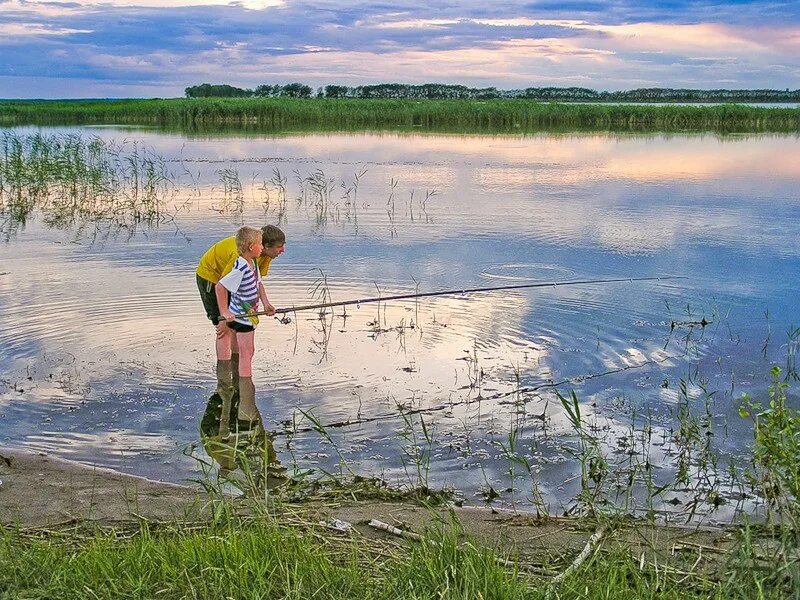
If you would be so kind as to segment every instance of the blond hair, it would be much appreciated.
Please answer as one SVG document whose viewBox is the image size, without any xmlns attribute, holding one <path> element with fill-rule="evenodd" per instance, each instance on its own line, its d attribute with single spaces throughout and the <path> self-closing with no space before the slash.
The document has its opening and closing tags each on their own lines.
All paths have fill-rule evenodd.
<svg viewBox="0 0 800 600">
<path fill-rule="evenodd" d="M 261 230 L 253 227 L 243 226 L 237 230 L 235 237 L 237 249 L 240 255 L 241 254 L 245 253 L 249 248 L 251 244 L 261 241 L 262 234 Z"/>
</svg>

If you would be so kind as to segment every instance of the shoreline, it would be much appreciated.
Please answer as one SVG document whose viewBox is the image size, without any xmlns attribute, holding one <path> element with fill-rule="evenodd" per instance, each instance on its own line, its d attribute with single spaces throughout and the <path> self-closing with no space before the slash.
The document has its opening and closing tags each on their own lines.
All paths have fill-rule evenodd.
<svg viewBox="0 0 800 600">
<path fill-rule="evenodd" d="M 657 554 L 659 560 L 683 560 L 687 552 L 695 561 L 698 548 L 714 548 L 714 555 L 705 553 L 712 569 L 732 546 L 736 538 L 736 526 L 720 527 L 668 525 L 622 520 L 610 526 L 592 519 L 573 517 L 543 516 L 511 509 L 475 506 L 461 507 L 449 506 L 427 507 L 408 501 L 376 499 L 350 501 L 288 503 L 274 514 L 276 524 L 281 525 L 282 514 L 290 514 L 307 524 L 315 524 L 337 535 L 344 532 L 331 524 L 346 524 L 347 530 L 368 538 L 393 538 L 392 534 L 369 526 L 370 521 L 377 520 L 420 536 L 430 529 L 452 526 L 486 547 L 499 548 L 526 561 L 541 562 L 543 557 L 570 556 L 579 552 L 600 528 L 613 530 L 614 543 Z M 210 523 L 210 498 L 202 489 L 157 481 L 34 452 L 0 447 L 0 528 L 51 529 L 74 525 L 110 527 L 146 522 Z"/>
<path fill-rule="evenodd" d="M 204 501 L 199 489 L 178 484 L 155 481 L 139 476 L 126 474 L 109 468 L 84 464 L 38 452 L 0 447 L 0 524 L 30 527 L 54 526 L 63 523 L 86 522 L 109 523 L 130 520 L 160 520 L 202 518 Z"/>
<path fill-rule="evenodd" d="M 439 133 L 508 133 L 598 131 L 623 132 L 701 132 L 738 133 L 777 132 L 796 133 L 800 131 L 800 108 L 767 108 L 728 104 L 713 105 L 613 104 L 565 103 L 528 100 L 443 100 L 347 99 L 234 98 L 172 98 L 174 99 L 64 100 L 0 100 L 0 125 L 146 125 L 186 131 L 210 131 L 227 128 L 267 132 L 314 131 L 357 131 L 374 130 L 397 131 L 423 131 Z"/>
</svg>

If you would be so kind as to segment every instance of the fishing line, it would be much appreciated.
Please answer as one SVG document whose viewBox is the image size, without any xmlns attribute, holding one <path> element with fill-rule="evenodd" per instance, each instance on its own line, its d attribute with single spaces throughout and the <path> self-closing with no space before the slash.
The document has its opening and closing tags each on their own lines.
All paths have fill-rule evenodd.
<svg viewBox="0 0 800 600">
<path fill-rule="evenodd" d="M 310 426 L 290 428 L 286 426 L 281 430 L 274 430 L 269 432 L 272 437 L 292 436 L 303 433 L 314 432 L 320 433 L 330 429 L 335 429 L 371 423 L 377 421 L 387 421 L 400 416 L 423 415 L 446 410 L 458 406 L 498 400 L 511 396 L 529 394 L 548 389 L 554 390 L 565 385 L 573 384 L 597 378 L 616 374 L 630 370 L 638 369 L 663 363 L 676 357 L 669 355 L 659 359 L 649 359 L 640 364 L 626 366 L 597 373 L 593 373 L 586 375 L 580 375 L 557 381 L 544 382 L 536 385 L 516 388 L 509 391 L 499 392 L 488 396 L 468 397 L 464 399 L 436 405 L 411 409 L 404 409 L 398 404 L 398 412 L 377 415 L 370 417 L 363 417 L 324 424 L 315 424 Z M 546 414 L 530 416 L 544 420 Z"/>
</svg>

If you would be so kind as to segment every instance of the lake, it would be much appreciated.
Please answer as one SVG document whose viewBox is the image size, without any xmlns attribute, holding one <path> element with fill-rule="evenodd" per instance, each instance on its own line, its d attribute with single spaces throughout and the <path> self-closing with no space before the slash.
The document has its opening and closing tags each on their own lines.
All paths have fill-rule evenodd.
<svg viewBox="0 0 800 600">
<path fill-rule="evenodd" d="M 560 398 L 574 391 L 586 424 L 618 476 L 654 471 L 655 481 L 666 481 L 685 466 L 678 433 L 687 431 L 687 409 L 698 424 L 697 450 L 713 457 L 713 472 L 702 485 L 726 492 L 729 501 L 700 509 L 712 519 L 729 519 L 735 512 L 734 474 L 743 472 L 751 429 L 738 413 L 742 393 L 765 399 L 771 365 L 781 365 L 792 380 L 798 343 L 797 274 L 800 267 L 800 138 L 795 135 L 647 135 L 573 134 L 514 136 L 407 135 L 395 133 L 189 136 L 152 129 L 90 128 L 14 128 L 17 135 L 78 133 L 162 156 L 171 178 L 163 196 L 169 219 L 133 230 L 55 219 L 41 206 L 23 222 L 3 212 L 0 256 L 0 445 L 34 450 L 178 483 L 201 474 L 199 425 L 215 385 L 214 331 L 204 314 L 193 278 L 197 261 L 207 248 L 242 225 L 278 224 L 287 234 L 286 253 L 275 260 L 265 282 L 269 298 L 278 308 L 311 304 L 324 297 L 336 301 L 408 293 L 546 282 L 681 276 L 677 279 L 557 286 L 387 302 L 290 314 L 286 322 L 264 317 L 256 333 L 254 379 L 258 407 L 282 464 L 291 469 L 371 474 L 395 485 L 425 484 L 459 490 L 468 502 L 530 507 L 541 500 L 554 512 L 567 509 L 580 483 L 575 432 Z M 687 462 L 694 475 L 709 465 L 697 465 L 696 455 Z M 307 431 L 317 421 L 326 433 Z"/>
</svg>

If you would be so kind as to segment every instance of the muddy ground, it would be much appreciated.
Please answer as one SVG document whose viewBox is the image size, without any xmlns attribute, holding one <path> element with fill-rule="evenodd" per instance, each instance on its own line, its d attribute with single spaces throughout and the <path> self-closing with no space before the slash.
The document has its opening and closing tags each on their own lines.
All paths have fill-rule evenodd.
<svg viewBox="0 0 800 600">
<path fill-rule="evenodd" d="M 0 522 L 4 527 L 51 528 L 79 523 L 109 525 L 134 521 L 197 521 L 207 519 L 209 498 L 199 488 L 156 482 L 107 469 L 80 464 L 37 453 L 0 448 Z M 363 536 L 369 539 L 393 538 L 397 535 L 369 526 L 370 520 L 378 520 L 404 530 L 424 535 L 432 527 L 457 521 L 467 536 L 484 545 L 497 548 L 500 554 L 540 572 L 555 574 L 571 563 L 600 526 L 595 522 L 563 518 L 537 518 L 529 514 L 478 507 L 452 507 L 432 509 L 405 502 L 362 501 L 321 505 L 312 503 L 290 505 L 294 521 L 300 514 L 304 523 L 320 525 L 319 530 L 331 536 Z M 638 559 L 681 573 L 694 572 L 719 577 L 727 551 L 734 545 L 736 535 L 734 529 L 664 526 L 627 522 L 606 528 L 598 548 L 624 547 Z"/>
</svg>

